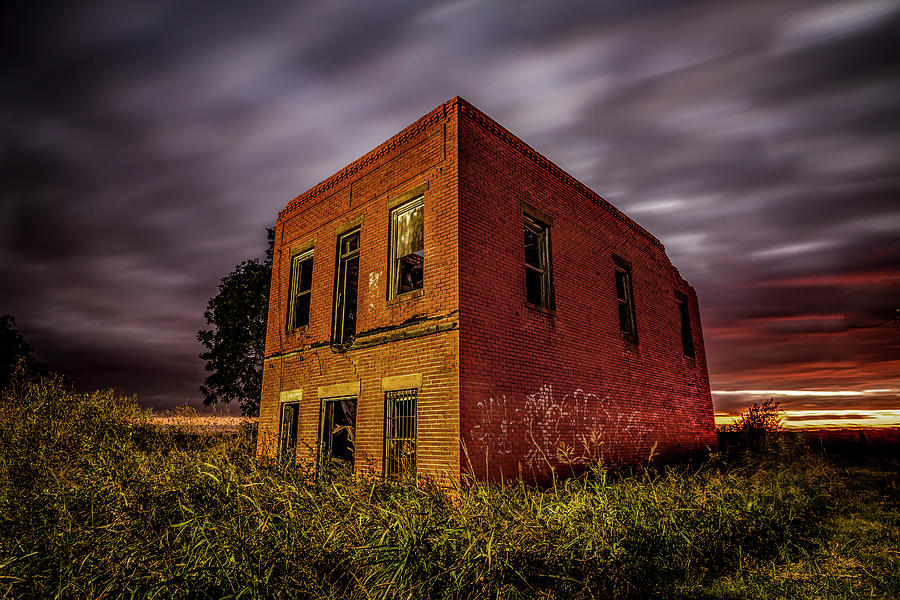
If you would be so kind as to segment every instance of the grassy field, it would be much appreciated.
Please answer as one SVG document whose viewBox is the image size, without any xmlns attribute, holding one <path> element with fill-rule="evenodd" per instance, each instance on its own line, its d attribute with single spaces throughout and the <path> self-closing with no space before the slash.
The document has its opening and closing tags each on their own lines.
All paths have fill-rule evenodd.
<svg viewBox="0 0 900 600">
<path fill-rule="evenodd" d="M 464 482 L 449 492 L 431 485 L 337 478 L 318 485 L 303 468 L 283 469 L 253 460 L 250 429 L 231 435 L 208 435 L 172 422 L 161 428 L 131 400 L 109 392 L 74 394 L 53 378 L 5 392 L 0 407 L 0 598 L 332 597 L 337 598 L 900 598 L 900 504 L 898 464 L 890 455 L 850 457 L 810 451 L 798 437 L 778 438 L 749 451 L 736 445 L 702 463 L 676 466 L 646 466 L 614 472 L 596 464 L 586 476 L 543 489 Z"/>
</svg>

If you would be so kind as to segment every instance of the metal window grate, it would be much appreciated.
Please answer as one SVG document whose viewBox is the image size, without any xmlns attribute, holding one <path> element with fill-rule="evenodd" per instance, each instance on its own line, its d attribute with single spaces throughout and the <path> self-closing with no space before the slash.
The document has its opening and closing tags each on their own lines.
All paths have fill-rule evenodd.
<svg viewBox="0 0 900 600">
<path fill-rule="evenodd" d="M 416 471 L 416 417 L 417 389 L 399 390 L 385 392 L 385 416 L 384 471 L 386 476 L 391 477 L 407 474 L 415 475 Z"/>
</svg>

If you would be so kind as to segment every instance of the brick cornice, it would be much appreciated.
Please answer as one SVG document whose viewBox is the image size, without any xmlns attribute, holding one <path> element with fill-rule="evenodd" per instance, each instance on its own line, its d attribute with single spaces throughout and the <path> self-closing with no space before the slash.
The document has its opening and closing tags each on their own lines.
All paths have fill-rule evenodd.
<svg viewBox="0 0 900 600">
<path fill-rule="evenodd" d="M 444 120 L 456 109 L 459 98 L 456 97 L 440 105 L 424 116 L 413 123 L 391 138 L 328 178 L 317 184 L 292 200 L 278 215 L 278 221 L 282 220 L 286 214 L 303 205 L 330 189 L 336 186 L 395 150 L 411 139 L 416 137 L 435 124 Z"/>
<path fill-rule="evenodd" d="M 645 238 L 655 245 L 664 250 L 663 244 L 655 237 L 602 197 L 531 147 L 474 106 L 462 98 L 456 97 L 450 102 L 456 102 L 460 113 L 468 115 L 472 121 L 493 134 L 560 181 L 572 188 L 608 212 L 638 234 Z"/>
</svg>

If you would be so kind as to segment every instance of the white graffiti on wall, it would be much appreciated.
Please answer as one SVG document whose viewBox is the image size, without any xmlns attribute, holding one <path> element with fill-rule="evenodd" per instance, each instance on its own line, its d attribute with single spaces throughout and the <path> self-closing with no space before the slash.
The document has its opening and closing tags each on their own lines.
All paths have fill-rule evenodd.
<svg viewBox="0 0 900 600">
<path fill-rule="evenodd" d="M 480 414 L 479 423 L 472 427 L 472 438 L 486 455 L 500 457 L 525 450 L 520 462 L 528 467 L 569 458 L 561 455 L 570 448 L 580 460 L 596 459 L 608 460 L 621 451 L 626 443 L 629 449 L 640 449 L 647 445 L 647 439 L 651 431 L 639 412 L 607 396 L 602 397 L 579 388 L 561 398 L 556 397 L 552 385 L 547 384 L 527 396 L 524 402 L 510 401 L 505 394 L 497 398 L 491 397 L 476 404 Z"/>
<path fill-rule="evenodd" d="M 378 295 L 370 292 L 373 290 L 377 287 L 379 280 L 383 272 L 370 272 L 368 278 L 369 279 L 370 297 L 375 297 Z M 369 302 L 369 310 L 371 311 L 375 309 L 375 305 L 374 302 Z"/>
</svg>

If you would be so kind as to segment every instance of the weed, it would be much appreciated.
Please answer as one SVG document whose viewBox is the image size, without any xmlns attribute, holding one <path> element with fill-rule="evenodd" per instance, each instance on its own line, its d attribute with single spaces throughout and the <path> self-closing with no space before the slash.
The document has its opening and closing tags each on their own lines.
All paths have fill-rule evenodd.
<svg viewBox="0 0 900 600">
<path fill-rule="evenodd" d="M 864 473 L 839 471 L 801 446 L 754 453 L 724 453 L 701 464 L 674 466 L 643 464 L 629 469 L 609 470 L 597 459 L 600 439 L 584 439 L 584 453 L 561 447 L 560 455 L 577 458 L 584 474 L 557 480 L 551 489 L 466 480 L 451 490 L 429 483 L 334 475 L 316 480 L 313 460 L 282 467 L 252 458 L 253 432 L 247 428 L 234 436 L 205 436 L 187 424 L 159 428 L 133 400 L 110 392 L 76 393 L 52 377 L 9 391 L 0 403 L 0 597 L 145 597 L 504 598 L 870 596 L 898 593 L 896 471 L 879 471 L 880 483 L 865 493 Z M 864 542 L 854 540 L 855 529 L 867 540 L 878 538 L 875 555 L 865 558 Z"/>
</svg>

